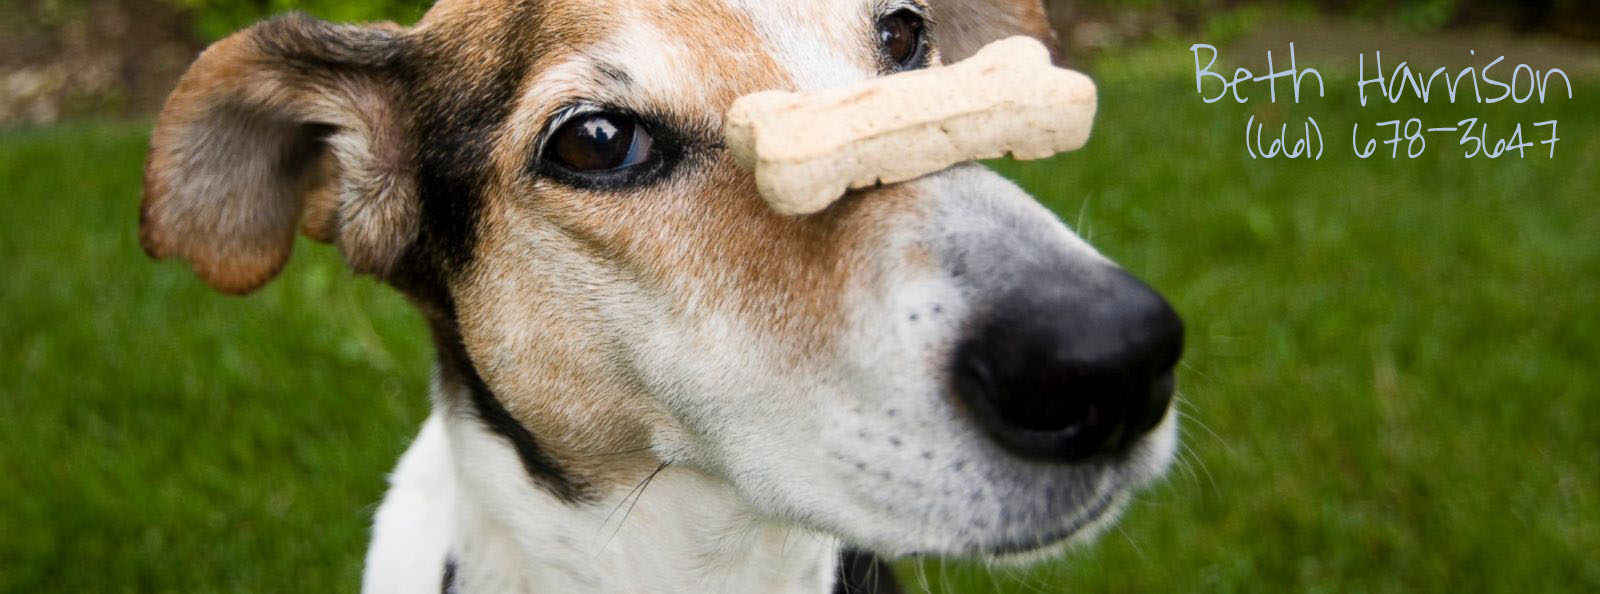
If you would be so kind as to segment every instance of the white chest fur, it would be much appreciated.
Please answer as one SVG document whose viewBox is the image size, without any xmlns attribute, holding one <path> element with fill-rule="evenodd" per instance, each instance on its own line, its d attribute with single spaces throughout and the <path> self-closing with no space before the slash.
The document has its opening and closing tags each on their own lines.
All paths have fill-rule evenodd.
<svg viewBox="0 0 1600 594">
<path fill-rule="evenodd" d="M 363 593 L 440 592 L 447 560 L 454 561 L 453 588 L 461 594 L 480 592 L 783 592 L 819 594 L 831 591 L 839 549 L 833 538 L 754 517 L 725 485 L 697 471 L 668 466 L 640 493 L 615 492 L 593 503 L 571 504 L 559 500 L 531 484 L 507 444 L 469 420 L 450 420 L 436 411 L 391 476 L 391 489 L 377 514 L 364 576 Z"/>
</svg>

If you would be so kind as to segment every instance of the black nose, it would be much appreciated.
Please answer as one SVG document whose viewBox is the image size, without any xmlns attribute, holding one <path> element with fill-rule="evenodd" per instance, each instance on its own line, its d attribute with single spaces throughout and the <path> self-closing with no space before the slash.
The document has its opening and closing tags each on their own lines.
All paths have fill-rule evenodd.
<svg viewBox="0 0 1600 594">
<path fill-rule="evenodd" d="M 1167 302 L 1144 283 L 1118 269 L 1107 269 L 1087 279 L 1037 277 L 994 303 L 976 322 L 956 350 L 954 374 L 956 389 L 992 436 L 1011 452 L 1031 458 L 1075 462 L 1098 454 L 1119 452 L 1157 425 L 1165 415 L 1174 389 L 1173 369 L 1182 351 L 1183 324 Z"/>
</svg>

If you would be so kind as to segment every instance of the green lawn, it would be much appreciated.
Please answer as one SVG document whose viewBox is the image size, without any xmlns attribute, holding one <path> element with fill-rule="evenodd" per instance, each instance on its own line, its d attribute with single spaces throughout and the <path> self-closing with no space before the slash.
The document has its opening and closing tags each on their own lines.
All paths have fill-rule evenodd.
<svg viewBox="0 0 1600 594">
<path fill-rule="evenodd" d="M 1600 592 L 1600 181 L 1600 87 L 1587 83 L 1545 106 L 1409 105 L 1405 109 L 1357 108 L 1350 77 L 1330 81 L 1330 97 L 1301 106 L 1202 104 L 1182 75 L 1140 80 L 1102 67 L 1101 116 L 1089 148 L 1041 163 L 1001 164 L 1111 256 L 1167 294 L 1187 319 L 1190 340 L 1181 376 L 1185 439 L 1183 463 L 1098 544 L 1055 564 L 1030 570 L 933 561 L 902 566 L 907 580 L 943 592 L 1565 592 Z M 135 244 L 144 125 L 83 124 L 0 135 L 0 271 L 0 592 L 231 591 L 352 591 L 358 581 L 367 528 L 387 472 L 424 416 L 430 352 L 420 319 L 391 291 L 345 271 L 331 248 L 304 242 L 281 279 L 245 300 L 213 295 L 179 265 L 151 263 Z M 1420 160 L 1355 159 L 1349 148 L 1350 124 L 1417 115 L 1443 126 L 1467 116 L 1483 117 L 1497 134 L 1508 123 L 1559 119 L 1563 139 L 1553 159 L 1461 159 L 1453 139 L 1435 136 Z M 1327 133 L 1328 153 L 1318 162 L 1251 161 L 1239 137 L 1250 112 L 1270 121 L 1313 114 Z"/>
</svg>

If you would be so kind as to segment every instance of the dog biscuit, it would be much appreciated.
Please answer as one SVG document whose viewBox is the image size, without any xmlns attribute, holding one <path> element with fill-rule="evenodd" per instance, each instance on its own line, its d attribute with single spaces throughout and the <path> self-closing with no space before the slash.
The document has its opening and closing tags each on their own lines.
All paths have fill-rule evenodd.
<svg viewBox="0 0 1600 594">
<path fill-rule="evenodd" d="M 993 42 L 960 63 L 897 74 L 849 86 L 804 92 L 764 91 L 738 98 L 730 109 L 725 128 L 727 143 L 736 160 L 754 172 L 759 191 L 773 209 L 787 215 L 811 214 L 823 210 L 850 189 L 910 180 L 967 161 L 1011 155 L 1019 159 L 1038 159 L 1081 147 L 1088 139 L 1096 107 L 1095 83 L 1081 73 L 1052 66 L 1046 48 L 1035 39 L 1019 36 Z"/>
</svg>

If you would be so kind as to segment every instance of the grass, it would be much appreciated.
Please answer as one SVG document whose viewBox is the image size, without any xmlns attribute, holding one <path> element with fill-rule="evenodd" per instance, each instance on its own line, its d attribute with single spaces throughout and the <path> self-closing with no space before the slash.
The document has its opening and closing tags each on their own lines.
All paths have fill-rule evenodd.
<svg viewBox="0 0 1600 594">
<path fill-rule="evenodd" d="M 1027 570 L 951 561 L 905 562 L 906 581 L 940 592 L 1600 592 L 1600 269 L 1600 87 L 1581 82 L 1573 99 L 1537 106 L 1443 105 L 1358 108 L 1350 77 L 1330 79 L 1330 97 L 1298 106 L 1202 104 L 1181 75 L 1137 80 L 1102 69 L 1102 113 L 1089 148 L 1044 162 L 999 164 L 1114 258 L 1170 296 L 1190 326 L 1182 379 L 1185 461 L 1099 543 L 1057 563 Z M 133 237 L 146 128 L 128 124 L 83 124 L 0 135 L 0 179 L 7 195 L 0 230 L 0 568 L 0 592 L 354 591 L 369 520 L 391 466 L 424 416 L 429 353 L 421 322 L 393 292 L 345 271 L 332 249 L 304 242 L 280 280 L 246 300 L 214 295 L 178 265 L 151 263 Z M 1462 160 L 1451 139 L 1437 137 L 1419 160 L 1355 159 L 1348 146 L 1348 126 L 1395 116 L 1446 122 L 1477 115 L 1495 126 L 1559 118 L 1564 138 L 1554 158 Z M 1328 134 L 1328 155 L 1316 162 L 1251 161 L 1238 138 L 1250 112 L 1271 122 L 1314 114 Z"/>
</svg>

